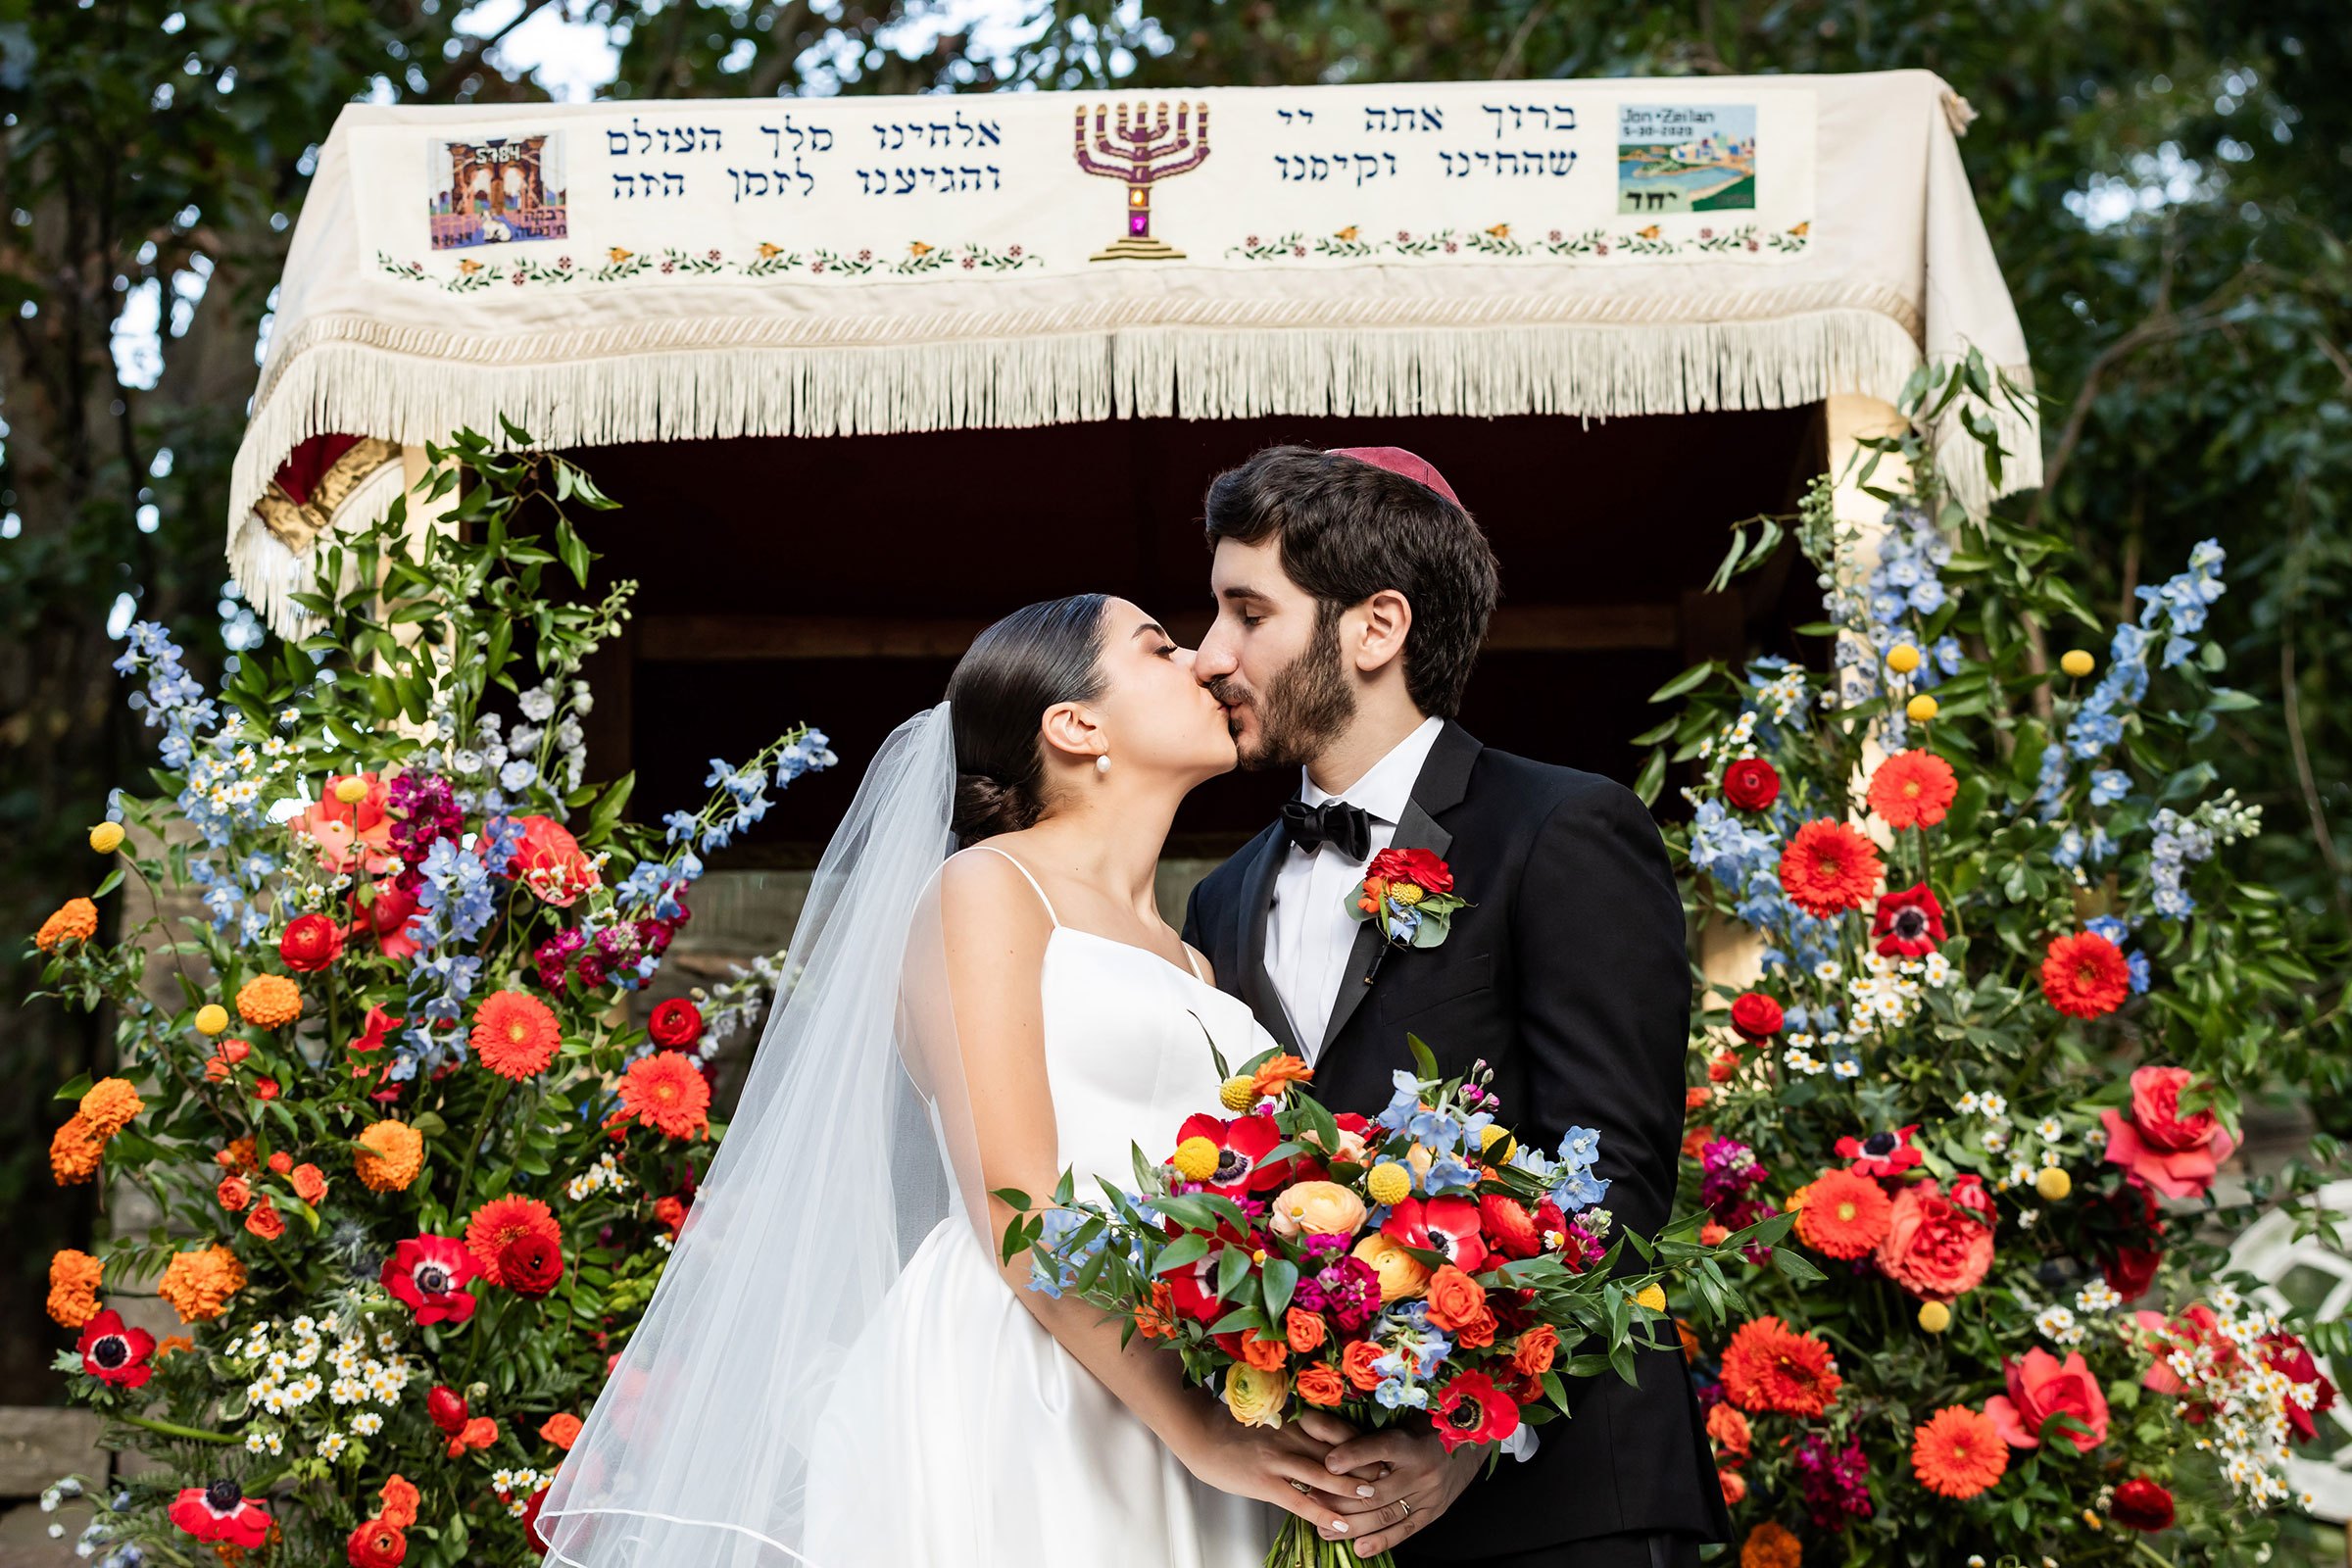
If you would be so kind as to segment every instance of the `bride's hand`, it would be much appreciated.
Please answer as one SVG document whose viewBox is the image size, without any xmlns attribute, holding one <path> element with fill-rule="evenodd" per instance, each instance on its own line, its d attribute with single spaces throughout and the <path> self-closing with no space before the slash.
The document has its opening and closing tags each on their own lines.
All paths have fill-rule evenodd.
<svg viewBox="0 0 2352 1568">
<path fill-rule="evenodd" d="M 1274 1504 L 1326 1531 L 1345 1536 L 1350 1528 L 1324 1488 L 1355 1487 L 1351 1478 L 1335 1478 L 1324 1464 L 1330 1446 L 1309 1437 L 1294 1423 L 1275 1428 L 1247 1426 L 1233 1419 L 1222 1404 L 1213 1404 L 1203 1413 L 1196 1434 L 1179 1456 L 1198 1480 L 1222 1492 Z"/>
</svg>

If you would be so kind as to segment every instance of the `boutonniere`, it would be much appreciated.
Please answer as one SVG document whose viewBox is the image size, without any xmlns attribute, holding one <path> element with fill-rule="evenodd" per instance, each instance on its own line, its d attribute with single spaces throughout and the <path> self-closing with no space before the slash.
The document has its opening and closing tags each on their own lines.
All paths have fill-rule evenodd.
<svg viewBox="0 0 2352 1568">
<path fill-rule="evenodd" d="M 1349 896 L 1349 911 L 1352 919 L 1376 921 L 1388 941 L 1398 948 L 1434 948 L 1446 941 L 1452 913 L 1469 903 L 1455 894 L 1453 873 L 1446 861 L 1425 849 L 1389 849 L 1373 857 L 1359 885 Z"/>
</svg>

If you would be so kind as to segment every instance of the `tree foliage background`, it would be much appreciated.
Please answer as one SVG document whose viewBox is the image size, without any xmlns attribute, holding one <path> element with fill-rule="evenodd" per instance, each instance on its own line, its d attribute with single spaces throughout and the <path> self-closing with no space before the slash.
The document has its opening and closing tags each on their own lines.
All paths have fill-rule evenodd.
<svg viewBox="0 0 2352 1568">
<path fill-rule="evenodd" d="M 244 417 L 274 281 L 315 156 L 341 105 L 355 99 L 438 103 L 544 97 L 504 53 L 552 10 L 607 31 L 618 51 L 612 96 L 751 95 L 1924 69 L 1939 72 L 1981 114 L 1962 149 L 2032 345 L 2045 414 L 2049 488 L 2009 508 L 2081 544 L 2095 575 L 2075 585 L 2098 610 L 2123 617 L 2135 588 L 2216 534 L 2230 548 L 2232 591 L 2214 621 L 2258 708 L 2230 716 L 2234 786 L 2268 812 L 2255 872 L 2287 892 L 2327 986 L 2306 1000 L 2310 1015 L 2340 1014 L 2352 894 L 2352 36 L 2338 0 L 999 0 L 976 34 L 982 0 L 0 0 L 0 932 L 29 932 L 85 865 L 79 840 L 111 784 L 137 773 L 142 744 L 109 668 L 127 609 L 173 627 L 201 676 L 254 634 L 220 561 L 228 466 Z M 101 1067 L 97 1030 L 45 1009 L 15 1009 L 32 976 L 1 940 L 0 1106 L 0 1402 L 53 1398 L 40 1269 L 91 1217 L 46 1183 L 41 1152 L 61 1111 L 24 1089 Z M 2341 1080 L 2304 1085 L 2325 1125 L 2352 1132 L 2352 1063 Z"/>
</svg>

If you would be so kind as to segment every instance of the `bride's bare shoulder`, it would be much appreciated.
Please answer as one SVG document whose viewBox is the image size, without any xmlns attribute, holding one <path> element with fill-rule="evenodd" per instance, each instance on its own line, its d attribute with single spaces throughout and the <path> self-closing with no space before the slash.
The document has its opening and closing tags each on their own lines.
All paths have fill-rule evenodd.
<svg viewBox="0 0 2352 1568">
<path fill-rule="evenodd" d="M 1041 895 L 1020 863 L 1007 852 L 975 845 L 950 858 L 942 871 L 940 889 L 941 917 L 952 933 L 1000 931 L 1007 937 L 1025 937 L 1050 930 L 1054 923 Z"/>
</svg>

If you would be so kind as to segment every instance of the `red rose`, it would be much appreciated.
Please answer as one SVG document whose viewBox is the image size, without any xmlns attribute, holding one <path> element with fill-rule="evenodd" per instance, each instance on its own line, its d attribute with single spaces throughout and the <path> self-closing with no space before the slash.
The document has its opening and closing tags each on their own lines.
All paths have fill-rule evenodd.
<svg viewBox="0 0 2352 1568">
<path fill-rule="evenodd" d="M 2146 1294 L 2163 1259 L 2162 1250 L 2124 1247 L 2118 1249 L 2113 1256 L 2102 1260 L 2101 1269 L 2106 1284 L 2127 1301 L 2135 1300 Z"/>
<path fill-rule="evenodd" d="M 2002 1439 L 2012 1447 L 2030 1448 L 2041 1446 L 2044 1422 L 2057 1415 L 2071 1416 L 2088 1430 L 2053 1429 L 2053 1438 L 2062 1432 L 2080 1452 L 2103 1444 L 2108 1432 L 2109 1410 L 2102 1391 L 2080 1351 L 2071 1352 L 2063 1363 L 2038 1347 L 2029 1351 L 2022 1362 L 2004 1362 L 2008 1394 L 1989 1397 L 1984 1409 Z"/>
<path fill-rule="evenodd" d="M 445 1434 L 454 1437 L 464 1429 L 468 1416 L 468 1406 L 464 1396 L 446 1386 L 436 1385 L 427 1395 L 427 1414 L 437 1428 Z"/>
<path fill-rule="evenodd" d="M 2173 1494 L 2162 1486 L 2143 1478 L 2132 1478 L 2118 1486 L 2112 1500 L 2111 1516 L 2119 1523 L 2137 1530 L 2155 1532 L 2170 1528 L 2176 1519 Z"/>
<path fill-rule="evenodd" d="M 289 968 L 301 972 L 314 972 L 325 969 L 340 956 L 344 943 L 344 930 L 334 921 L 321 913 L 306 913 L 288 923 L 280 943 L 280 956 Z"/>
<path fill-rule="evenodd" d="M 704 1028 L 704 1018 L 696 1004 L 686 998 L 672 998 L 654 1007 L 649 1026 L 650 1037 L 661 1047 L 674 1050 L 688 1047 L 700 1039 Z"/>
<path fill-rule="evenodd" d="M 531 1232 L 517 1236 L 503 1247 L 498 1255 L 498 1272 L 502 1282 L 519 1295 L 536 1298 L 546 1296 L 563 1278 L 565 1266 L 559 1247 L 551 1238 Z"/>
<path fill-rule="evenodd" d="M 1782 784 L 1773 765 L 1762 759 L 1747 759 L 1732 762 L 1725 771 L 1722 788 L 1725 800 L 1738 809 L 1755 811 L 1768 808 L 1778 799 Z"/>
<path fill-rule="evenodd" d="M 543 1553 L 551 1549 L 552 1542 L 542 1533 L 539 1523 L 540 1514 L 550 1489 L 543 1485 L 527 1500 L 520 1518 L 529 1539 L 535 1549 Z"/>
<path fill-rule="evenodd" d="M 1772 998 L 1760 993 L 1746 992 L 1734 1001 L 1731 1010 L 1731 1018 L 1734 1028 L 1748 1040 L 1760 1042 L 1778 1034 L 1784 1026 L 1785 1016 L 1783 1006 Z"/>
<path fill-rule="evenodd" d="M 1454 889 L 1453 876 L 1447 863 L 1430 851 L 1419 849 L 1389 849 L 1373 857 L 1366 869 L 1365 879 L 1411 883 L 1433 893 L 1449 893 Z"/>
<path fill-rule="evenodd" d="M 1883 1272 L 1916 1298 L 1949 1303 L 1982 1283 L 1994 1256 L 1993 1228 L 1971 1212 L 1958 1190 L 1945 1198 L 1935 1180 L 1905 1188 L 1894 1201 L 1888 1229 L 1876 1246 L 1874 1257 Z"/>
<path fill-rule="evenodd" d="M 347 1560 L 352 1568 L 398 1568 L 405 1558 L 406 1546 L 405 1533 L 379 1517 L 366 1520 L 352 1532 L 347 1541 Z"/>
<path fill-rule="evenodd" d="M 2209 1107 L 2184 1118 L 2179 1112 L 2180 1093 L 2192 1082 L 2188 1070 L 2177 1067 L 2143 1066 L 2132 1072 L 2132 1115 L 2128 1121 L 2112 1108 L 2100 1114 L 2108 1135 L 2105 1160 L 2125 1167 L 2131 1180 L 2173 1198 L 2196 1198 L 2208 1191 L 2222 1161 L 2231 1153 L 2236 1142 Z"/>
</svg>

